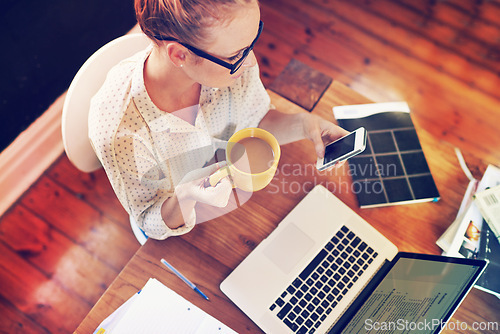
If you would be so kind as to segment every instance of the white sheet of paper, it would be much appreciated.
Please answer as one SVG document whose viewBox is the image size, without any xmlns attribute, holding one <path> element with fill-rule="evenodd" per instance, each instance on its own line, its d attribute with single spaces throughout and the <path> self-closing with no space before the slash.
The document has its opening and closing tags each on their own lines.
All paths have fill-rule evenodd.
<svg viewBox="0 0 500 334">
<path fill-rule="evenodd" d="M 475 201 L 479 208 L 484 218 L 488 223 L 490 228 L 497 238 L 500 240 L 500 185 L 490 188 L 476 194 L 475 197 Z"/>
<path fill-rule="evenodd" d="M 150 278 L 135 300 L 112 331 L 106 333 L 120 334 L 161 333 L 175 333 L 198 334 L 207 333 L 238 334 L 219 321 L 197 307 L 170 289 L 154 278 Z"/>
<path fill-rule="evenodd" d="M 459 253 L 460 249 L 464 242 L 464 236 L 468 226 L 471 221 L 474 222 L 477 227 L 481 227 L 483 218 L 479 209 L 474 201 L 469 206 L 462 219 L 456 231 L 456 233 L 446 253 L 447 256 L 464 256 Z M 500 168 L 492 165 L 489 165 L 477 187 L 476 193 L 482 192 L 488 188 L 500 185 Z"/>
</svg>

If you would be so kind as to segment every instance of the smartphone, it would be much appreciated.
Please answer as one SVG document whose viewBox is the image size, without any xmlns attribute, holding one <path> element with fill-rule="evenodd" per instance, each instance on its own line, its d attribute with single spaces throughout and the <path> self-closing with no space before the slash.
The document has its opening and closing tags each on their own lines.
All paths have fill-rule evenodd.
<svg viewBox="0 0 500 334">
<path fill-rule="evenodd" d="M 325 148 L 325 154 L 323 159 L 318 158 L 316 168 L 321 171 L 333 166 L 337 162 L 345 160 L 354 156 L 364 151 L 366 147 L 366 140 L 367 134 L 364 127 L 360 127 L 347 135 L 329 144 Z"/>
</svg>

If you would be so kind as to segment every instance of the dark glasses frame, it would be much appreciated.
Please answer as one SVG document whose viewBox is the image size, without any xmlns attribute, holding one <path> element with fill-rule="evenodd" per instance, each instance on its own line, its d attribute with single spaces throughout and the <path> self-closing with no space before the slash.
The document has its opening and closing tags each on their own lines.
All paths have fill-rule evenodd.
<svg viewBox="0 0 500 334">
<path fill-rule="evenodd" d="M 262 32 L 264 23 L 260 20 L 257 36 L 249 46 L 243 50 L 242 56 L 233 64 L 211 55 L 206 52 L 188 44 L 180 41 L 172 37 L 157 35 L 153 36 L 158 40 L 167 41 L 173 41 L 179 43 L 198 56 L 213 62 L 230 70 L 230 74 L 234 74 L 242 65 L 245 60 L 249 54 L 253 49 Z"/>
</svg>

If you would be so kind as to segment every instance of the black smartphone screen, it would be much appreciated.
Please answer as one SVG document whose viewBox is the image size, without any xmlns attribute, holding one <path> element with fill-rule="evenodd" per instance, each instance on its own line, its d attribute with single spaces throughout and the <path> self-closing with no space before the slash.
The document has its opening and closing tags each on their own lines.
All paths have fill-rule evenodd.
<svg viewBox="0 0 500 334">
<path fill-rule="evenodd" d="M 354 150 L 355 138 L 355 132 L 348 135 L 333 143 L 326 146 L 325 150 L 324 165 Z"/>
</svg>

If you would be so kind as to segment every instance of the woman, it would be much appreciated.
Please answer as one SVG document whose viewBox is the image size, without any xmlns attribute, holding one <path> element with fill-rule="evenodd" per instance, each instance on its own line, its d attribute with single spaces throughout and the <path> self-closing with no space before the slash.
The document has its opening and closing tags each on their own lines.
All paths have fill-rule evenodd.
<svg viewBox="0 0 500 334">
<path fill-rule="evenodd" d="M 273 133 L 281 145 L 308 137 L 313 143 L 320 158 L 324 153 L 324 144 L 345 134 L 345 130 L 312 114 L 288 115 L 270 109 L 270 100 L 260 80 L 258 66 L 252 49 L 263 28 L 258 2 L 254 0 L 135 0 L 137 18 L 142 30 L 153 42 L 151 47 L 124 61 L 111 70 L 103 86 L 92 101 L 89 119 L 89 135 L 98 156 L 122 205 L 145 233 L 152 238 L 161 239 L 185 233 L 192 229 L 196 220 L 194 205 L 199 202 L 223 208 L 227 203 L 232 189 L 229 180 L 224 179 L 214 187 L 204 187 L 203 178 L 215 170 L 217 166 L 201 168 L 211 155 L 216 144 L 227 140 L 234 132 L 247 127 L 260 127 Z"/>
</svg>

